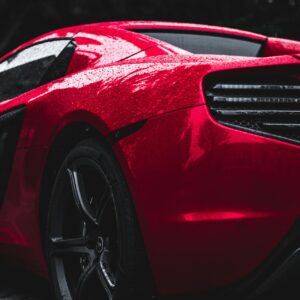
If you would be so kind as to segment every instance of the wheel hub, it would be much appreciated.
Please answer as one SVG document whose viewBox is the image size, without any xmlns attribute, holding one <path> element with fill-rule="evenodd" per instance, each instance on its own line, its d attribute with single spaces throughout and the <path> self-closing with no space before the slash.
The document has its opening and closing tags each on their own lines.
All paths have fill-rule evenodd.
<svg viewBox="0 0 300 300">
<path fill-rule="evenodd" d="M 81 257 L 80 255 L 79 261 L 81 269 L 83 270 L 88 266 L 89 262 L 89 260 L 87 256 L 86 255 L 82 255 Z"/>
<path fill-rule="evenodd" d="M 96 245 L 95 249 L 98 254 L 101 254 L 103 250 L 104 246 L 104 242 L 102 237 L 100 236 L 97 237 Z"/>
</svg>

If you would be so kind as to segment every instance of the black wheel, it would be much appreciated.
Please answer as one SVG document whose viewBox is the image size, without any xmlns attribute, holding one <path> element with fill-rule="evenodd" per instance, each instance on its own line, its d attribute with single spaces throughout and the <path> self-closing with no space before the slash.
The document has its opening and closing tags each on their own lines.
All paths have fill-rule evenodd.
<svg viewBox="0 0 300 300">
<path fill-rule="evenodd" d="M 50 202 L 46 234 L 46 255 L 48 260 L 50 277 L 53 285 L 54 293 L 57 299 L 113 300 L 138 298 L 142 299 L 147 298 L 146 292 L 148 278 L 146 270 L 146 261 L 133 207 L 126 184 L 117 163 L 108 149 L 95 140 L 87 140 L 74 147 L 63 163 L 59 171 L 54 185 Z"/>
</svg>

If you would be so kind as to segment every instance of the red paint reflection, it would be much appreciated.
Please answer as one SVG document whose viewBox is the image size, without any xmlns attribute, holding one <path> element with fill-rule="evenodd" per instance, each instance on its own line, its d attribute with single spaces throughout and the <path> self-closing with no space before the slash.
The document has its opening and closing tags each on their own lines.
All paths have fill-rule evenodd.
<svg viewBox="0 0 300 300">
<path fill-rule="evenodd" d="M 274 216 L 274 213 L 264 212 L 253 212 L 233 211 L 223 211 L 219 212 L 194 212 L 182 214 L 180 215 L 180 219 L 187 222 L 200 222 L 219 221 L 234 220 L 253 219 L 268 218 Z"/>
</svg>

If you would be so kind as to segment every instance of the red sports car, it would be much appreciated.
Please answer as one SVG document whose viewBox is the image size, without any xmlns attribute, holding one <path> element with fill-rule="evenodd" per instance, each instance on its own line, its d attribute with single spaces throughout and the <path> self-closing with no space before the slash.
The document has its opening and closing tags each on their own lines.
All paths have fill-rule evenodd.
<svg viewBox="0 0 300 300">
<path fill-rule="evenodd" d="M 190 24 L 130 21 L 93 24 L 57 30 L 26 43 L 2 58 L 0 62 L 0 202 L 0 253 L 2 259 L 27 268 L 50 279 L 56 299 L 142 299 L 155 296 L 201 296 L 245 299 L 245 295 L 262 293 L 270 284 L 275 284 L 299 263 L 300 227 L 299 171 L 300 163 L 300 43 L 232 29 Z"/>
</svg>

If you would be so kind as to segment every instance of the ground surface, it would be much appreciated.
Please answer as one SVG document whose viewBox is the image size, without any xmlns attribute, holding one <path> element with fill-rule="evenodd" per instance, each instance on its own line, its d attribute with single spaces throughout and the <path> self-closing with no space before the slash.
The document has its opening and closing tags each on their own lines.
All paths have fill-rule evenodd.
<svg viewBox="0 0 300 300">
<path fill-rule="evenodd" d="M 30 274 L 11 268 L 0 266 L 0 299 L 3 300 L 51 300 L 50 291 L 49 287 L 46 282 Z"/>
<path fill-rule="evenodd" d="M 28 273 L 11 268 L 5 267 L 0 265 L 0 300 L 53 300 L 50 294 L 50 288 L 46 282 Z M 284 284 L 275 286 L 268 292 L 254 299 L 252 297 L 251 300 L 266 300 L 270 299 L 275 300 L 300 300 L 300 294 L 299 273 L 296 271 L 293 277 L 287 276 Z"/>
</svg>

